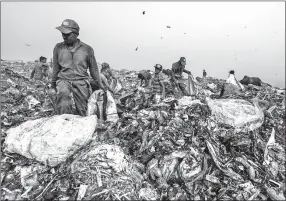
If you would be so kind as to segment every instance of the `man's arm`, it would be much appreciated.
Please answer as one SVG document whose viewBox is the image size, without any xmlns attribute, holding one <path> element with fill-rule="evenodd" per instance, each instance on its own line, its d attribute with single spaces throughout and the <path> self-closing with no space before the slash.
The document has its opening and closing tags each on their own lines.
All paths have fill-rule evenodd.
<svg viewBox="0 0 286 201">
<path fill-rule="evenodd" d="M 113 91 L 109 84 L 108 83 L 108 82 L 105 76 L 103 74 L 101 77 L 101 80 L 104 86 L 105 85 L 108 89 L 109 91 L 113 93 Z"/>
<path fill-rule="evenodd" d="M 110 68 L 109 67 L 109 72 L 110 76 L 114 79 L 118 79 L 116 77 Z"/>
<path fill-rule="evenodd" d="M 52 69 L 51 80 L 51 84 L 52 88 L 56 89 L 56 82 L 58 79 L 58 73 L 60 72 L 61 68 L 59 64 L 58 63 L 58 57 L 57 53 L 58 49 L 58 46 L 56 45 L 53 51 L 53 64 Z"/>
<path fill-rule="evenodd" d="M 185 69 L 183 69 L 183 72 L 188 73 L 186 74 L 191 74 L 191 72 Z"/>
<path fill-rule="evenodd" d="M 88 58 L 88 63 L 90 71 L 90 74 L 91 76 L 97 84 L 99 88 L 100 88 L 104 90 L 105 90 L 105 88 L 102 84 L 101 78 L 99 72 L 98 66 L 95 58 L 93 49 L 90 47 Z"/>
</svg>

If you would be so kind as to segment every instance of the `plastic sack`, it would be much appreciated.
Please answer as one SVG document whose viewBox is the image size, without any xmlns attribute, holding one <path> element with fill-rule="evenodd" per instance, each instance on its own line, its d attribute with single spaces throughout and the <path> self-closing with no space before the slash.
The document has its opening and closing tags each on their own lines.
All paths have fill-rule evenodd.
<svg viewBox="0 0 286 201">
<path fill-rule="evenodd" d="M 112 79 L 112 81 L 110 85 L 111 85 L 111 87 L 115 93 L 119 92 L 123 87 L 122 88 L 122 84 L 119 79 Z"/>
<path fill-rule="evenodd" d="M 189 94 L 189 95 L 194 96 L 198 94 L 198 92 L 196 84 L 194 81 L 194 79 L 192 75 L 188 75 L 187 84 L 186 82 L 187 86 L 187 90 Z"/>
<path fill-rule="evenodd" d="M 237 80 L 234 75 L 235 74 L 230 74 L 227 80 L 226 79 L 226 83 L 229 83 L 234 85 L 239 88 L 239 89 L 244 90 L 244 86 L 239 82 Z"/>
<path fill-rule="evenodd" d="M 97 124 L 97 119 L 95 115 L 86 117 L 68 114 L 65 114 L 28 121 L 14 128 L 7 130 L 7 135 L 4 146 L 6 152 L 17 153 L 28 158 L 36 160 L 49 165 L 53 167 L 63 162 L 77 150 L 88 143 L 91 140 Z"/>
<path fill-rule="evenodd" d="M 284 148 L 275 141 L 275 131 L 273 127 L 271 135 L 266 145 L 264 153 L 264 160 L 263 165 L 267 167 L 267 171 L 270 171 L 274 178 L 276 177 L 279 171 L 283 172 L 285 171 L 285 167 L 284 165 L 286 160 L 285 159 L 285 152 Z"/>
<path fill-rule="evenodd" d="M 119 119 L 117 111 L 116 103 L 114 99 L 109 91 L 105 92 L 107 93 L 107 101 L 108 102 L 104 103 L 104 94 L 103 90 L 97 90 L 93 92 L 88 101 L 87 117 L 88 116 L 93 115 L 97 115 L 98 119 L 103 120 L 104 120 L 104 116 L 106 115 L 106 120 L 108 121 L 115 122 Z M 106 109 L 104 109 L 104 104 L 106 104 Z"/>
<path fill-rule="evenodd" d="M 208 105 L 216 119 L 218 123 L 226 124 L 234 127 L 234 128 L 243 132 L 252 131 L 258 128 L 263 124 L 264 120 L 264 114 L 258 104 L 258 100 L 254 100 L 254 107 L 250 102 L 240 99 L 219 99 L 213 100 L 206 96 L 206 101 Z"/>
</svg>

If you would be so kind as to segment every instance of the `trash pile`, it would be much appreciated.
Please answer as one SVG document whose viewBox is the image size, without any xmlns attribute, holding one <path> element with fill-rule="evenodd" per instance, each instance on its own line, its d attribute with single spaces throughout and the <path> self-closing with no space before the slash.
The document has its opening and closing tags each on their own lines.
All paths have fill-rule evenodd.
<svg viewBox="0 0 286 201">
<path fill-rule="evenodd" d="M 285 200 L 285 91 L 264 83 L 261 87 L 252 85 L 244 86 L 244 93 L 237 95 L 231 95 L 219 98 L 225 81 L 208 77 L 204 79 L 196 78 L 195 82 L 198 93 L 195 97 L 183 97 L 169 96 L 160 103 L 155 104 L 150 101 L 151 93 L 150 88 L 141 88 L 135 71 L 122 70 L 114 72 L 122 86 L 113 94 L 115 101 L 112 105 L 116 105 L 120 119 L 112 118 L 98 127 L 97 123 L 101 115 L 97 116 L 93 107 L 88 117 L 80 117 L 73 115 L 54 115 L 52 110 L 46 110 L 48 97 L 52 106 L 53 94 L 43 85 L 31 83 L 25 75 L 9 66 L 1 66 L 1 94 L 1 128 L 2 132 L 1 147 L 2 151 L 1 170 L 2 200 L 155 200 Z"/>
</svg>

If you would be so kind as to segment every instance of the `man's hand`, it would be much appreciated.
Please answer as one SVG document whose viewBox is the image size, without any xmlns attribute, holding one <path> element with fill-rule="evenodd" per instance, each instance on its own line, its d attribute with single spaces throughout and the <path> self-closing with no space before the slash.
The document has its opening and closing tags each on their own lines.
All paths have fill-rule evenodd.
<svg viewBox="0 0 286 201">
<path fill-rule="evenodd" d="M 107 91 L 107 87 L 102 85 L 100 87 L 105 93 Z"/>
</svg>

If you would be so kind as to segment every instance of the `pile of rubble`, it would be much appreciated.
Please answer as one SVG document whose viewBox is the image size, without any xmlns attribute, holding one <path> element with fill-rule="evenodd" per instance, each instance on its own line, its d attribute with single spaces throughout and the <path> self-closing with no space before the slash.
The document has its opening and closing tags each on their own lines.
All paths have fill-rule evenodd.
<svg viewBox="0 0 286 201">
<path fill-rule="evenodd" d="M 59 127 L 80 121 L 71 116 L 53 116 L 51 93 L 44 83 L 31 83 L 25 73 L 18 71 L 16 66 L 1 66 L 2 79 L 1 84 L 1 123 L 2 137 L 1 142 L 2 156 L 1 167 L 2 199 L 15 200 L 82 200 L 198 200 L 285 200 L 285 91 L 266 84 L 260 87 L 248 85 L 243 95 L 226 97 L 219 99 L 221 89 L 226 81 L 210 78 L 204 79 L 196 78 L 198 93 L 196 97 L 169 97 L 159 104 L 152 104 L 149 100 L 151 94 L 149 88 L 140 88 L 136 72 L 127 70 L 115 71 L 123 88 L 113 95 L 122 114 L 117 122 L 107 122 L 93 132 L 95 125 L 90 123 L 77 123 L 83 130 L 61 130 L 63 136 L 81 136 L 81 140 L 77 137 L 71 137 L 67 143 L 61 142 L 60 148 L 56 146 L 60 138 L 44 145 L 45 138 L 38 138 L 41 128 L 49 129 L 45 126 L 50 121 L 58 122 Z M 31 127 L 29 131 L 33 137 L 29 146 L 23 150 L 23 154 L 17 154 L 8 149 L 10 140 L 22 132 L 17 125 L 27 128 L 26 124 Z M 43 158 L 49 149 L 53 149 L 53 156 Z M 96 116 L 91 116 L 83 121 L 89 122 Z M 45 147 L 42 153 L 38 153 L 39 146 Z M 58 130 L 46 131 L 51 132 L 56 136 Z M 62 158 L 57 157 L 58 149 Z M 42 137 L 48 138 L 43 132 Z"/>
</svg>

